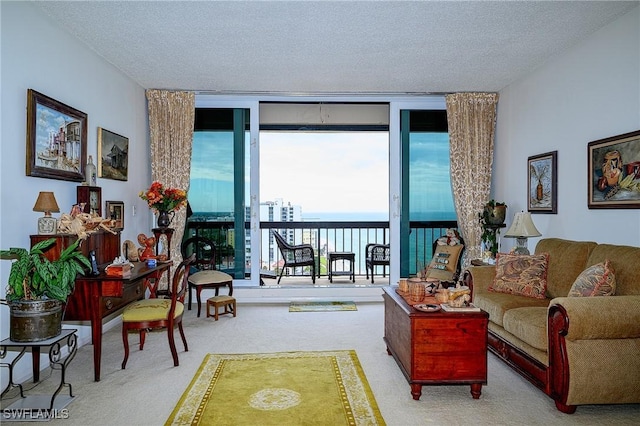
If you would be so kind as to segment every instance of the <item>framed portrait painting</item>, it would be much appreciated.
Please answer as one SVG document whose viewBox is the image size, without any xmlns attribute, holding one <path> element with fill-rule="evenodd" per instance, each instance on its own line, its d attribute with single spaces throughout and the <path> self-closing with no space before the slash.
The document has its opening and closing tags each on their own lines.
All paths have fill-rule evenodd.
<svg viewBox="0 0 640 426">
<path fill-rule="evenodd" d="M 611 208 L 640 208 L 640 130 L 604 139 L 598 140 L 588 143 L 588 209 Z"/>
<path fill-rule="evenodd" d="M 27 90 L 27 126 L 26 175 L 30 176 L 82 182 L 85 178 L 84 171 L 87 155 L 87 114 L 44 95 L 32 89 Z"/>
<path fill-rule="evenodd" d="M 127 173 L 128 169 L 128 152 L 129 140 L 125 137 L 105 129 L 98 127 L 98 176 L 103 178 L 126 181 L 128 177 Z"/>
<path fill-rule="evenodd" d="M 124 203 L 120 201 L 105 201 L 105 209 L 107 218 L 115 221 L 115 228 L 118 230 L 124 230 Z"/>
<path fill-rule="evenodd" d="M 557 151 L 553 151 L 528 158 L 528 211 L 532 213 L 542 213 L 557 214 Z"/>
</svg>

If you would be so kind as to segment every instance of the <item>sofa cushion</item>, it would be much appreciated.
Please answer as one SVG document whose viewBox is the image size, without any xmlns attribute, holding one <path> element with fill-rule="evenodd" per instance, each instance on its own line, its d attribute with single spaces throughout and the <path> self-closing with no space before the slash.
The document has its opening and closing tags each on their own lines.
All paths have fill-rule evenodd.
<svg viewBox="0 0 640 426">
<path fill-rule="evenodd" d="M 505 312 L 503 319 L 503 325 L 504 329 L 533 347 L 540 350 L 548 351 L 547 322 L 547 307 L 522 307 L 511 309 Z"/>
<path fill-rule="evenodd" d="M 581 272 L 589 265 L 600 262 L 587 263 L 591 253 L 597 245 L 595 242 L 577 241 L 573 241 L 555 238 L 546 238 L 539 241 L 535 250 L 535 254 L 545 253 L 549 253 L 549 261 L 547 271 L 547 298 L 566 297 L 572 284 Z"/>
<path fill-rule="evenodd" d="M 606 261 L 589 267 L 580 274 L 573 284 L 568 294 L 569 297 L 580 297 L 603 296 L 607 296 L 615 294 L 616 283 L 615 274 L 608 259 Z"/>
<path fill-rule="evenodd" d="M 546 299 L 547 275 L 547 267 L 549 256 L 545 253 L 531 256 L 502 253 L 498 253 L 496 259 L 496 275 L 493 282 L 489 287 L 489 291 L 519 295 L 540 299 Z"/>
<path fill-rule="evenodd" d="M 590 266 L 604 261 L 610 259 L 612 267 L 615 272 L 616 280 L 616 295 L 640 295 L 640 265 L 640 247 L 636 247 L 620 245 L 600 244 L 594 248 L 585 266 Z"/>
<path fill-rule="evenodd" d="M 435 252 L 432 260 L 428 267 L 426 278 L 444 281 L 452 281 L 457 268 L 459 258 L 464 246 L 460 244 L 455 245 L 438 245 Z"/>
<path fill-rule="evenodd" d="M 489 313 L 489 317 L 490 321 L 500 326 L 503 326 L 503 318 L 506 312 L 512 309 L 523 307 L 547 307 L 550 301 L 549 299 L 537 299 L 523 296 L 501 293 L 481 293 L 474 294 L 473 303 L 474 305 Z"/>
</svg>

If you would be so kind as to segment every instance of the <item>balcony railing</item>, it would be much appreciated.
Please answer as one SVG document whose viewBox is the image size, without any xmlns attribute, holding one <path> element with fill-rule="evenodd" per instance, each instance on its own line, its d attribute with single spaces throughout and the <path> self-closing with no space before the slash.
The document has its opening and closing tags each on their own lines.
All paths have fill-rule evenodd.
<svg viewBox="0 0 640 426">
<path fill-rule="evenodd" d="M 366 275 L 365 262 L 366 257 L 365 248 L 368 243 L 389 244 L 389 221 L 340 222 L 336 221 L 320 222 L 306 222 L 260 222 L 262 247 L 260 257 L 261 270 L 279 273 L 282 265 L 282 257 L 271 231 L 276 230 L 289 242 L 293 244 L 307 243 L 313 245 L 317 261 L 316 273 L 320 276 L 327 276 L 328 271 L 326 261 L 328 252 L 353 252 L 355 256 L 355 275 Z M 245 259 L 237 264 L 246 266 L 236 268 L 235 257 L 238 253 L 233 247 L 233 221 L 189 221 L 186 236 L 204 236 L 212 240 L 217 248 L 219 269 L 234 273 L 238 278 L 250 269 L 251 255 L 249 237 L 245 235 Z M 457 228 L 457 221 L 410 221 L 408 265 L 410 275 L 415 275 L 417 270 L 430 262 L 433 255 L 433 243 L 441 236 L 445 234 L 447 228 Z M 301 268 L 289 268 L 288 275 L 309 275 L 309 270 Z M 382 274 L 382 267 L 376 266 L 376 274 Z M 245 231 L 249 230 L 249 223 L 245 221 Z"/>
</svg>

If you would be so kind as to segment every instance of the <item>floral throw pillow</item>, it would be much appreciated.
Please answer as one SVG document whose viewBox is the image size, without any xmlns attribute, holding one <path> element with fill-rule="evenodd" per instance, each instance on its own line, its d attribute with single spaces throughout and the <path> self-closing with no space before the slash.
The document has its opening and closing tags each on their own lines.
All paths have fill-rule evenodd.
<svg viewBox="0 0 640 426">
<path fill-rule="evenodd" d="M 608 258 L 604 263 L 599 263 L 591 266 L 586 269 L 577 277 L 570 290 L 568 296 L 573 297 L 609 296 L 615 294 L 616 286 L 615 272 Z"/>
<path fill-rule="evenodd" d="M 488 291 L 520 295 L 533 298 L 542 299 L 546 298 L 547 279 L 548 253 L 533 255 L 521 255 L 502 253 L 498 253 L 496 259 L 496 276 Z"/>
</svg>

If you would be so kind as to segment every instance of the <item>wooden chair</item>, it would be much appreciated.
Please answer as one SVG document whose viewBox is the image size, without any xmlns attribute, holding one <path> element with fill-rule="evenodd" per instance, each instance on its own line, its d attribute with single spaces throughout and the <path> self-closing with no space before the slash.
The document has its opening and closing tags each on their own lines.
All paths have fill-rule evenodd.
<svg viewBox="0 0 640 426">
<path fill-rule="evenodd" d="M 315 279 L 316 275 L 314 249 L 310 244 L 292 245 L 286 242 L 284 238 L 276 231 L 274 229 L 273 234 L 276 239 L 277 244 L 285 263 L 281 269 L 277 283 L 279 284 L 282 276 L 285 269 L 291 267 L 299 267 L 310 266 L 312 281 L 315 285 Z"/>
<path fill-rule="evenodd" d="M 182 325 L 182 318 L 184 310 L 184 298 L 187 286 L 189 273 L 189 265 L 194 262 L 196 256 L 192 256 L 182 261 L 175 271 L 170 289 L 170 298 L 162 298 L 144 299 L 133 303 L 127 306 L 122 314 L 122 335 L 124 346 L 124 357 L 121 368 L 125 369 L 129 354 L 128 335 L 130 331 L 138 331 L 140 339 L 139 348 L 143 350 L 146 335 L 149 330 L 160 329 L 166 329 L 170 348 L 174 362 L 174 366 L 178 366 L 179 362 L 174 337 L 174 329 L 177 325 L 186 352 L 188 348 Z"/>
<path fill-rule="evenodd" d="M 371 243 L 366 245 L 365 251 L 366 255 L 366 263 L 365 267 L 366 271 L 366 278 L 369 279 L 369 270 L 371 270 L 371 283 L 374 284 L 374 271 L 375 266 L 379 265 L 383 267 L 383 277 L 386 276 L 386 266 L 390 266 L 390 247 L 387 243 L 386 245 L 381 244 Z"/>
<path fill-rule="evenodd" d="M 188 292 L 188 310 L 191 310 L 192 294 L 192 289 L 196 290 L 197 309 L 197 317 L 200 317 L 202 304 L 201 293 L 204 288 L 211 288 L 215 289 L 215 295 L 218 296 L 220 287 L 229 287 L 229 296 L 233 295 L 233 277 L 226 273 L 216 270 L 216 249 L 214 243 L 210 240 L 204 237 L 196 236 L 188 239 L 183 242 L 181 246 L 181 251 L 183 258 L 195 253 L 196 259 L 191 268 L 192 272 L 189 277 Z"/>
</svg>

